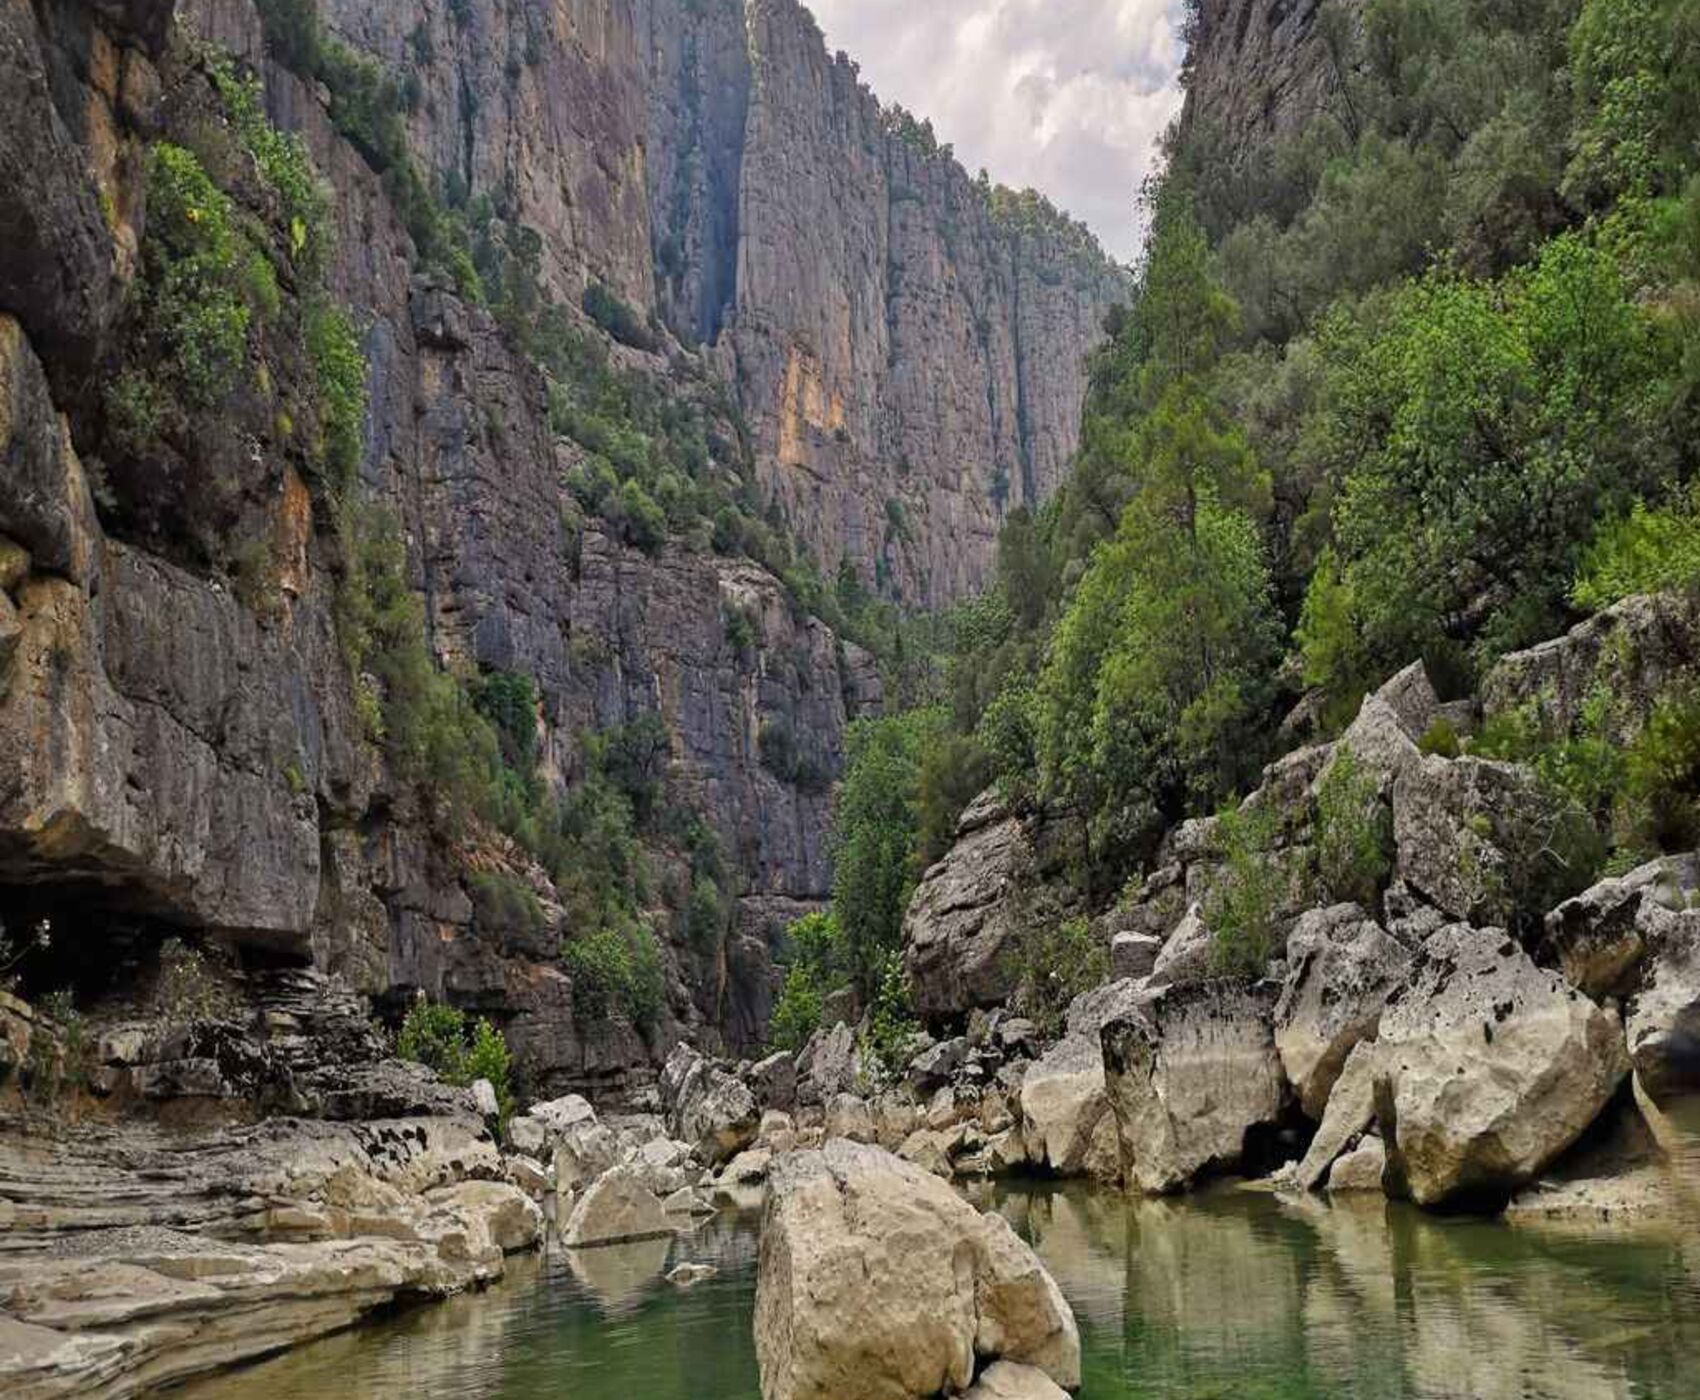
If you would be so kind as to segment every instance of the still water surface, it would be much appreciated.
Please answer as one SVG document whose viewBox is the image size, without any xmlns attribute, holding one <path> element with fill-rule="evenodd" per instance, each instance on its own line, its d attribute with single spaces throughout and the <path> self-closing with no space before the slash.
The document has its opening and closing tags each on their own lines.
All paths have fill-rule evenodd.
<svg viewBox="0 0 1700 1400">
<path fill-rule="evenodd" d="M 1293 1201 L 1232 1189 L 1177 1202 L 1142 1202 L 1073 1187 L 989 1190 L 980 1204 L 1002 1211 L 1040 1252 L 1076 1311 L 1084 1345 L 1083 1399 L 1396 1400 L 1436 1397 L 1700 1400 L 1700 1232 L 1629 1233 L 1438 1219 L 1382 1202 Z M 545 1259 L 514 1259 L 506 1282 L 487 1292 L 401 1315 L 188 1389 L 196 1399 L 325 1400 L 341 1396 L 510 1397 L 515 1400 L 754 1400 L 757 1374 L 750 1325 L 755 1277 L 756 1217 L 723 1216 L 690 1237 Z M 665 1270 L 686 1259 L 718 1265 L 717 1278 L 682 1292 L 662 1280 Z"/>
</svg>

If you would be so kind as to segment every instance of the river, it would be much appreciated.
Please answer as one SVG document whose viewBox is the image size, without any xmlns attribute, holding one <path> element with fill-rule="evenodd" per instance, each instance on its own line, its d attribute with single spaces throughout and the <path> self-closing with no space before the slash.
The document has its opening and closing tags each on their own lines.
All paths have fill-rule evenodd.
<svg viewBox="0 0 1700 1400">
<path fill-rule="evenodd" d="M 1269 1400 L 1473 1397 L 1490 1400 L 1700 1397 L 1700 1235 L 1691 1232 L 1543 1226 L 1435 1217 L 1381 1201 L 1292 1200 L 1230 1187 L 1179 1201 L 1136 1201 L 1082 1186 L 987 1187 L 979 1203 L 1003 1212 L 1041 1254 L 1075 1309 L 1084 1341 L 1084 1400 L 1143 1397 Z M 597 1400 L 751 1400 L 758 1394 L 750 1318 L 755 1282 L 757 1215 L 748 1211 L 719 1217 L 688 1238 L 512 1261 L 508 1280 L 484 1293 L 412 1310 L 187 1389 L 197 1400 L 264 1395 L 270 1400 L 399 1395 Z M 665 1283 L 663 1272 L 684 1259 L 717 1265 L 718 1276 L 687 1291 Z"/>
</svg>

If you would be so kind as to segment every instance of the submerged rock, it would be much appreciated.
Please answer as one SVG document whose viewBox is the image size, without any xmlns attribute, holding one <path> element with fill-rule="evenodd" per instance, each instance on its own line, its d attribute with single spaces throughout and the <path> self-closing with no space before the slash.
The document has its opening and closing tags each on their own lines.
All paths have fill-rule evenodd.
<svg viewBox="0 0 1700 1400">
<path fill-rule="evenodd" d="M 821 1150 L 796 1153 L 776 1163 L 765 1196 L 755 1321 L 763 1400 L 914 1400 L 968 1389 L 980 1364 L 1005 1360 L 1036 1368 L 1061 1387 L 1075 1387 L 1080 1381 L 1080 1344 L 1072 1312 L 1038 1259 L 999 1215 L 982 1215 L 937 1178 L 876 1148 L 833 1139 Z"/>
<path fill-rule="evenodd" d="M 1556 973 L 1538 968 L 1503 931 L 1453 925 L 1427 940 L 1413 980 L 1383 1015 L 1376 1059 L 1376 1112 L 1389 1139 L 1389 1172 L 1420 1205 L 1509 1192 L 1533 1179 L 1588 1128 L 1615 1092 L 1630 1067 L 1619 1017 L 1565 984 Z"/>
</svg>

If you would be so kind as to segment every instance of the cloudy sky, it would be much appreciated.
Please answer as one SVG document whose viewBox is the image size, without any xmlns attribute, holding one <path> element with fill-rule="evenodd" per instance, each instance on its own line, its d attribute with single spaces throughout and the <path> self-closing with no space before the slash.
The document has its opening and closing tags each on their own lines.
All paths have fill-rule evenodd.
<svg viewBox="0 0 1700 1400">
<path fill-rule="evenodd" d="M 1032 185 L 1092 228 L 1111 254 L 1127 261 L 1138 251 L 1133 199 L 1154 157 L 1155 140 L 1179 108 L 1178 0 L 806 0 L 824 29 L 830 48 L 845 50 L 860 63 L 863 77 L 880 97 L 932 120 L 941 141 L 951 142 L 970 173 L 985 166 L 996 180 L 1017 187 Z"/>
</svg>

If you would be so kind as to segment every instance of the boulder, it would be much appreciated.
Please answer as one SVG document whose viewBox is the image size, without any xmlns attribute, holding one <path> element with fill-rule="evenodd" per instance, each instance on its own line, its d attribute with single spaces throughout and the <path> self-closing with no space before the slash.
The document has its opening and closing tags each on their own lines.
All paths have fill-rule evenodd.
<svg viewBox="0 0 1700 1400">
<path fill-rule="evenodd" d="M 873 1113 L 867 1101 L 853 1094 L 844 1093 L 835 1096 L 827 1108 L 825 1130 L 828 1138 L 843 1138 L 862 1143 L 872 1143 L 876 1136 Z"/>
<path fill-rule="evenodd" d="M 1383 1012 L 1376 1061 L 1376 1112 L 1388 1141 L 1390 1179 L 1403 1185 L 1420 1205 L 1506 1194 L 1537 1176 L 1590 1126 L 1622 1081 L 1630 1066 L 1619 1017 L 1565 984 L 1557 973 L 1538 968 L 1504 932 L 1453 924 L 1426 941 L 1411 982 Z"/>
<path fill-rule="evenodd" d="M 754 1330 L 764 1400 L 913 1400 L 969 1389 L 978 1365 L 1005 1360 L 1034 1367 L 1065 1389 L 1080 1382 L 1080 1346 L 1073 1315 L 1052 1278 L 1000 1215 L 982 1215 L 936 1177 L 879 1149 L 834 1139 L 821 1150 L 796 1153 L 776 1163 L 765 1194 Z"/>
<path fill-rule="evenodd" d="M 745 1150 L 730 1161 L 720 1172 L 720 1182 L 735 1185 L 752 1185 L 762 1183 L 766 1178 L 774 1155 L 768 1148 L 756 1147 Z"/>
<path fill-rule="evenodd" d="M 1006 1361 L 999 1361 L 988 1367 L 966 1393 L 965 1400 L 1067 1400 L 1067 1392 L 1039 1368 Z"/>
<path fill-rule="evenodd" d="M 917 1093 L 926 1095 L 949 1083 L 952 1077 L 965 1061 L 969 1051 L 969 1039 L 964 1036 L 936 1043 L 920 1053 L 910 1062 L 907 1074 L 908 1082 Z"/>
<path fill-rule="evenodd" d="M 1150 975 L 1163 948 L 1163 940 L 1148 934 L 1130 931 L 1114 934 L 1110 944 L 1111 975 L 1117 980 L 1138 979 Z"/>
<path fill-rule="evenodd" d="M 788 1112 L 796 1104 L 798 1075 L 795 1057 L 788 1052 L 780 1051 L 761 1060 L 752 1067 L 749 1074 L 749 1085 L 760 1107 Z"/>
<path fill-rule="evenodd" d="M 1450 760 L 1433 754 L 1402 772 L 1392 788 L 1397 875 L 1420 897 L 1452 919 L 1484 926 L 1509 926 L 1518 914 L 1542 913 L 1574 890 L 1565 886 L 1597 840 L 1586 817 L 1554 802 L 1530 770 L 1518 765 L 1468 757 Z"/>
<path fill-rule="evenodd" d="M 564 1192 L 575 1191 L 591 1182 L 614 1165 L 619 1155 L 619 1147 L 613 1132 L 591 1120 L 578 1123 L 557 1137 L 552 1157 L 557 1189 Z"/>
<path fill-rule="evenodd" d="M 1274 1013 L 1275 1041 L 1285 1073 L 1308 1117 L 1320 1121 L 1329 1096 L 1350 1052 L 1360 1041 L 1374 1039 L 1386 1001 L 1408 975 L 1411 959 L 1406 950 L 1355 904 L 1344 904 L 1302 915 L 1288 939 L 1288 972 Z"/>
<path fill-rule="evenodd" d="M 798 1087 L 797 1102 L 805 1106 L 823 1106 L 835 1095 L 853 1090 L 861 1077 L 861 1065 L 854 1031 L 842 1020 L 828 1030 L 817 1031 L 805 1047 L 797 1062 Z"/>
<path fill-rule="evenodd" d="M 925 1018 L 961 1015 L 974 1007 L 1001 1004 L 1014 989 L 1008 953 L 1019 927 L 1016 913 L 1020 902 L 1010 897 L 1028 879 L 1034 863 L 1033 847 L 1023 821 L 1003 803 L 994 790 L 988 790 L 965 809 L 949 852 L 925 873 L 906 911 L 903 924 L 904 954 L 916 1011 Z"/>
<path fill-rule="evenodd" d="M 1700 886 L 1700 858 L 1688 855 L 1654 860 L 1624 876 L 1603 880 L 1554 909 L 1546 916 L 1540 940 L 1533 951 L 1538 962 L 1559 967 L 1568 982 L 1596 1000 L 1633 991 L 1649 933 L 1660 910 L 1675 912 L 1687 909 L 1689 895 Z"/>
<path fill-rule="evenodd" d="M 554 1100 L 533 1105 L 526 1116 L 542 1125 L 549 1134 L 558 1135 L 581 1124 L 594 1124 L 596 1120 L 595 1110 L 585 1098 L 572 1094 Z"/>
<path fill-rule="evenodd" d="M 735 1075 L 713 1063 L 683 1043 L 668 1058 L 660 1083 L 668 1133 L 690 1145 L 704 1161 L 712 1165 L 734 1157 L 754 1140 L 761 1116 L 753 1093 Z"/>
<path fill-rule="evenodd" d="M 1440 704 L 1421 662 L 1407 667 L 1364 701 L 1356 718 L 1334 747 L 1328 763 L 1323 766 L 1317 777 L 1319 784 L 1342 752 L 1349 751 L 1360 766 L 1386 779 L 1395 778 L 1422 762 L 1418 743 L 1435 716 Z"/>
<path fill-rule="evenodd" d="M 1257 1130 L 1277 1124 L 1286 1099 L 1286 1087 L 1271 1027 L 1276 991 L 1265 983 L 1250 987 L 1224 981 L 1190 987 L 1167 987 L 1131 1012 L 1108 1021 L 1100 1032 L 1108 1098 L 1118 1128 L 1124 1172 L 1131 1184 L 1152 1195 L 1182 1189 L 1207 1169 L 1238 1167 L 1247 1156 L 1248 1141 Z"/>
<path fill-rule="evenodd" d="M 1122 982 L 1080 997 L 1070 1008 L 1067 1032 L 1062 1040 L 1026 1070 L 1019 1090 L 1024 1143 L 1032 1161 L 1062 1176 L 1090 1175 L 1113 1180 L 1120 1174 L 1120 1147 L 1105 1088 L 1104 1064 L 1099 1033 L 1103 1023 L 1140 1001 L 1142 994 L 1136 983 Z"/>
<path fill-rule="evenodd" d="M 1351 1052 L 1330 1094 L 1319 1126 L 1303 1158 L 1294 1170 L 1295 1183 L 1303 1190 L 1316 1190 L 1327 1177 L 1334 1162 L 1351 1147 L 1372 1124 L 1375 1117 L 1375 1084 L 1376 1044 L 1361 1041 Z"/>
<path fill-rule="evenodd" d="M 791 1150 L 796 1145 L 796 1126 L 791 1114 L 772 1110 L 763 1113 L 758 1129 L 756 1143 L 776 1153 L 780 1153 Z"/>
<path fill-rule="evenodd" d="M 544 1124 L 538 1119 L 528 1116 L 520 1116 L 512 1119 L 508 1126 L 508 1146 L 515 1152 L 541 1160 L 547 1151 L 547 1134 Z"/>
<path fill-rule="evenodd" d="M 500 1112 L 499 1101 L 493 1084 L 487 1079 L 480 1078 L 473 1081 L 470 1087 L 470 1091 L 475 1110 L 483 1117 L 488 1119 L 497 1117 Z"/>
<path fill-rule="evenodd" d="M 661 1202 L 645 1184 L 642 1172 L 634 1166 L 618 1166 L 610 1169 L 593 1182 L 576 1204 L 562 1229 L 562 1243 L 570 1247 L 587 1247 L 666 1236 L 674 1231 Z"/>
<path fill-rule="evenodd" d="M 1195 903 L 1165 941 L 1150 970 L 1149 983 L 1152 987 L 1171 985 L 1193 985 L 1207 981 L 1217 975 L 1216 943 L 1213 933 L 1205 924 L 1200 906 Z"/>
<path fill-rule="evenodd" d="M 1387 1159 L 1385 1145 L 1379 1137 L 1369 1136 L 1364 1138 L 1358 1147 L 1335 1161 L 1328 1176 L 1326 1190 L 1331 1193 L 1382 1192 Z"/>
<path fill-rule="evenodd" d="M 1629 1005 L 1627 1026 L 1628 1048 L 1639 1086 L 1657 1104 L 1683 1094 L 1700 1093 L 1700 912 L 1688 911 L 1676 915 L 1660 909 L 1648 917 L 1650 951 L 1643 969 L 1642 986 Z"/>
</svg>

